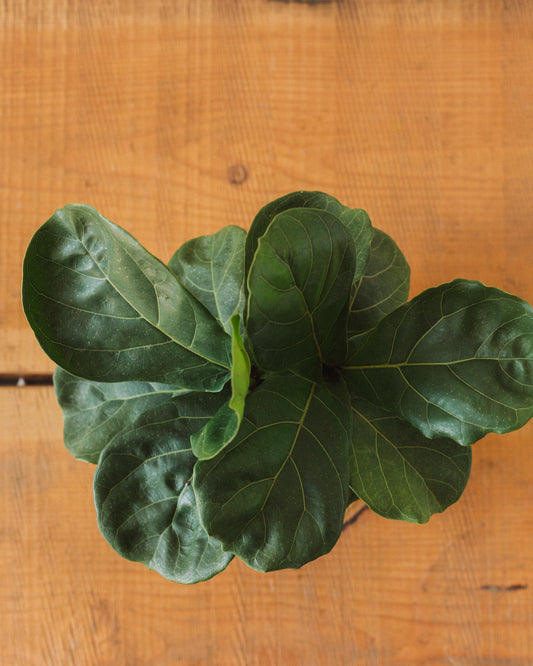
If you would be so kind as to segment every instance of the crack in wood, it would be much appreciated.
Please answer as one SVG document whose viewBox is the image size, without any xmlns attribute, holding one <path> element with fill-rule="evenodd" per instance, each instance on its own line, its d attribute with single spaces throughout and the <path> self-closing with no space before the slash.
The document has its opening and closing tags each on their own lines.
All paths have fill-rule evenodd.
<svg viewBox="0 0 533 666">
<path fill-rule="evenodd" d="M 312 5 L 325 4 L 330 4 L 339 0 L 267 0 L 270 2 L 279 2 L 287 4 L 293 4 L 291 3 L 298 4 Z"/>
<path fill-rule="evenodd" d="M 485 584 L 487 585 L 482 585 L 480 589 L 485 591 L 498 592 L 511 592 L 523 590 L 528 589 L 528 584 L 514 584 L 506 586 L 502 585 L 497 585 Z"/>
<path fill-rule="evenodd" d="M 359 509 L 356 513 L 344 522 L 342 529 L 342 531 L 346 530 L 349 527 L 358 521 L 361 515 L 368 509 L 368 505 L 364 505 L 363 507 Z"/>
</svg>

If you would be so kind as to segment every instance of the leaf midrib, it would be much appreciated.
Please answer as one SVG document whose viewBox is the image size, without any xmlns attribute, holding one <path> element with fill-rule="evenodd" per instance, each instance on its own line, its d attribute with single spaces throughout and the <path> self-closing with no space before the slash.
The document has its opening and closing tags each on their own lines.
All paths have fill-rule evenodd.
<svg viewBox="0 0 533 666">
<path fill-rule="evenodd" d="M 342 366 L 342 370 L 357 370 L 380 369 L 399 369 L 407 367 L 420 367 L 447 366 L 455 365 L 468 362 L 477 361 L 505 362 L 510 361 L 531 361 L 531 359 L 524 357 L 507 357 L 503 358 L 497 357 L 472 357 L 453 361 L 442 361 L 408 362 L 406 361 L 393 364 L 389 363 L 356 365 L 346 365 Z"/>
<path fill-rule="evenodd" d="M 161 328 L 158 323 L 154 322 L 149 319 L 134 305 L 130 301 L 115 284 L 103 268 L 82 239 L 78 235 L 75 227 L 71 220 L 69 220 L 76 235 L 79 241 L 107 281 L 110 285 L 131 308 L 138 313 L 140 317 L 167 338 L 183 349 L 209 362 L 229 370 L 230 366 L 210 358 L 179 341 L 169 333 Z M 137 267 L 147 280 L 152 287 L 157 304 L 158 318 L 159 323 L 160 317 L 160 304 L 156 287 L 150 278 L 124 245 L 119 246 L 124 251 Z M 194 340 L 198 326 L 195 321 L 195 333 L 192 340 Z M 164 269 L 169 270 L 165 265 L 160 262 Z M 176 283 L 181 286 L 181 284 L 176 278 Z"/>
<path fill-rule="evenodd" d="M 240 536 L 259 515 L 264 515 L 264 511 L 278 479 L 286 465 L 291 460 L 296 468 L 296 464 L 292 458 L 292 454 L 296 445 L 310 406 L 314 394 L 316 389 L 316 384 L 312 383 L 311 389 L 299 421 L 290 421 L 290 423 L 298 425 L 290 449 L 283 462 L 274 476 L 266 479 L 262 479 L 261 482 L 267 481 L 271 481 L 271 485 L 266 495 L 262 505 L 249 519 L 234 539 L 235 542 Z M 219 514 L 229 502 L 234 500 L 236 493 L 220 506 Z M 301 486 L 302 495 L 305 513 L 306 500 L 303 486 Z M 278 423 L 273 424 L 268 424 L 266 427 L 274 425 L 278 425 Z"/>
</svg>

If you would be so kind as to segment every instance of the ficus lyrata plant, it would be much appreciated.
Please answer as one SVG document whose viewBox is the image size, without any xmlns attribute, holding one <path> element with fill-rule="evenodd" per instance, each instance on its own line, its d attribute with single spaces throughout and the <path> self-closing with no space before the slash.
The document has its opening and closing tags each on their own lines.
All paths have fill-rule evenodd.
<svg viewBox="0 0 533 666">
<path fill-rule="evenodd" d="M 373 227 L 367 214 L 323 193 L 299 191 L 273 201 L 260 210 L 247 233 L 236 225 L 184 243 L 165 266 L 125 231 L 86 205 L 68 205 L 54 214 L 33 236 L 24 259 L 23 296 L 24 311 L 43 349 L 58 366 L 54 376 L 56 394 L 63 412 L 65 445 L 76 458 L 96 464 L 94 494 L 99 528 L 107 541 L 123 557 L 143 563 L 170 580 L 191 583 L 208 579 L 223 570 L 235 555 L 261 572 L 300 566 L 328 552 L 339 539 L 347 506 L 357 498 L 382 517 L 423 523 L 458 500 L 465 487 L 471 467 L 471 445 L 489 432 L 505 433 L 523 426 L 533 414 L 533 309 L 524 300 L 479 282 L 457 279 L 408 299 L 410 268 L 396 244 L 387 234 Z"/>
</svg>

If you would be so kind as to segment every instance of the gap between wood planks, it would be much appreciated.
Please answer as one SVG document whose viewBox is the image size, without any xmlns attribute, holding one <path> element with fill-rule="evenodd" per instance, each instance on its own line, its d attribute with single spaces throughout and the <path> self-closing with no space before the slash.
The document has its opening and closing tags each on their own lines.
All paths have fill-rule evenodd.
<svg viewBox="0 0 533 666">
<path fill-rule="evenodd" d="M 13 373 L 0 373 L 0 387 L 11 386 L 23 387 L 28 386 L 52 386 L 53 384 L 52 374 L 31 374 L 21 375 Z"/>
</svg>

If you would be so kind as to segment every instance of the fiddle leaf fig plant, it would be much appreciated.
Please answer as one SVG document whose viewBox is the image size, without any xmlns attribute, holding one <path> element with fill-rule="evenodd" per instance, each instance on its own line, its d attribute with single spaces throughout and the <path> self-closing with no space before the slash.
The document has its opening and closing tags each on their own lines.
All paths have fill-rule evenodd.
<svg viewBox="0 0 533 666">
<path fill-rule="evenodd" d="M 373 228 L 366 211 L 346 207 L 326 193 L 298 191 L 271 202 L 259 211 L 248 232 L 234 225 L 184 243 L 166 265 L 143 248 L 132 236 L 85 204 L 68 205 L 58 211 L 33 235 L 24 259 L 22 295 L 25 314 L 42 348 L 58 366 L 53 377 L 56 394 L 64 415 L 64 443 L 74 457 L 95 464 L 94 493 L 98 525 L 105 539 L 122 557 L 142 563 L 174 582 L 191 583 L 206 580 L 222 571 L 235 555 L 257 571 L 299 567 L 330 551 L 339 538 L 348 504 L 359 499 L 380 516 L 423 524 L 458 500 L 467 484 L 471 465 L 471 445 L 489 432 L 504 433 L 522 427 L 533 415 L 533 308 L 522 299 L 478 282 L 459 279 L 427 290 L 408 301 L 410 267 L 396 244 L 385 232 Z"/>
</svg>

